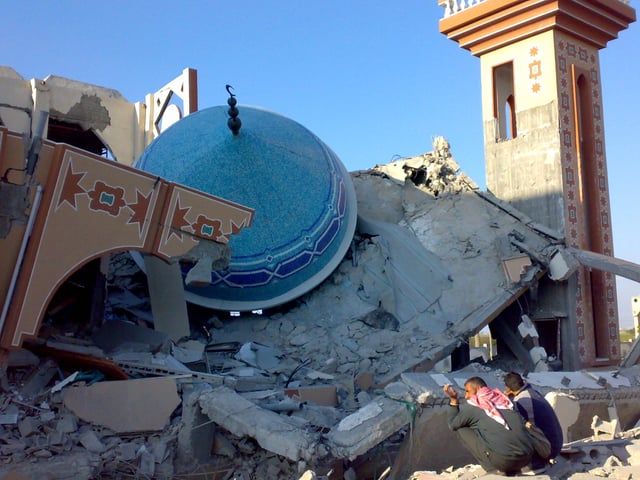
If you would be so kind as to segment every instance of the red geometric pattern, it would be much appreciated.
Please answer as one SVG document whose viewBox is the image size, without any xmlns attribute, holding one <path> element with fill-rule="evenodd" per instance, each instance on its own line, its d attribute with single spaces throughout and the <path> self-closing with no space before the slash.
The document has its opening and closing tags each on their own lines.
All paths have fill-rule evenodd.
<svg viewBox="0 0 640 480">
<path fill-rule="evenodd" d="M 139 233 L 142 234 L 145 220 L 149 207 L 153 191 L 150 191 L 146 197 L 141 191 L 136 189 L 136 202 L 126 205 L 132 210 L 133 214 L 128 220 L 126 224 L 138 223 Z"/>
<path fill-rule="evenodd" d="M 76 195 L 82 194 L 86 193 L 85 189 L 80 186 L 80 182 L 86 174 L 86 172 L 77 173 L 73 171 L 73 167 L 72 162 L 69 162 L 65 176 L 64 183 L 56 207 L 57 209 L 65 202 L 69 204 L 74 210 L 77 209 L 76 200 Z"/>
<path fill-rule="evenodd" d="M 182 240 L 182 233 L 183 227 L 189 226 L 190 224 L 186 217 L 191 208 L 192 207 L 188 207 L 182 208 L 180 205 L 180 200 L 178 197 L 177 201 L 176 208 L 175 208 L 171 224 L 171 232 L 169 238 L 174 235 L 180 240 Z"/>
<path fill-rule="evenodd" d="M 580 202 L 581 179 L 576 177 L 576 173 L 581 171 L 578 155 L 574 155 L 576 148 L 571 140 L 576 137 L 575 126 L 570 119 L 574 117 L 573 104 L 570 100 L 573 96 L 573 82 L 570 65 L 574 64 L 589 73 L 588 84 L 591 89 L 593 119 L 595 132 L 598 137 L 594 139 L 593 150 L 596 154 L 596 167 L 600 196 L 598 200 L 601 226 L 603 251 L 609 254 L 613 252 L 608 184 L 605 158 L 604 135 L 599 75 L 598 52 L 592 47 L 573 41 L 562 39 L 556 43 L 560 108 L 567 114 L 562 116 L 563 126 L 561 137 L 561 156 L 564 160 L 564 198 L 567 215 L 567 233 L 572 246 L 580 248 L 585 242 L 587 235 L 586 227 L 580 219 L 583 215 L 584 206 Z M 578 288 L 575 311 L 578 345 L 578 350 L 581 360 L 586 362 L 594 356 L 595 332 L 585 326 L 592 324 L 590 320 L 585 324 L 585 312 L 591 311 L 590 300 L 579 294 L 584 287 L 588 292 L 586 275 L 582 271 L 578 276 Z M 605 276 L 606 296 L 611 298 L 611 306 L 607 309 L 608 323 L 613 327 L 609 329 L 610 345 L 609 354 L 616 359 L 619 352 L 615 345 L 618 339 L 617 324 L 617 306 L 615 300 L 615 277 Z"/>
</svg>

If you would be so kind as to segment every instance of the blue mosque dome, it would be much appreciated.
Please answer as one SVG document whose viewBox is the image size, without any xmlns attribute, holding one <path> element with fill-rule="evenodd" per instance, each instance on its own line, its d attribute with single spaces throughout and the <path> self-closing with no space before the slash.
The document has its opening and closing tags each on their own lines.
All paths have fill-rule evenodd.
<svg viewBox="0 0 640 480">
<path fill-rule="evenodd" d="M 215 106 L 189 115 L 170 127 L 149 145 L 135 164 L 136 168 L 246 206 L 255 210 L 252 226 L 230 237 L 231 259 L 228 270 L 212 271 L 210 284 L 185 286 L 186 300 L 215 310 L 248 311 L 276 306 L 294 299 L 314 288 L 330 275 L 343 258 L 351 243 L 356 224 L 356 204 L 355 191 L 349 174 L 335 153 L 315 135 L 298 123 L 279 114 L 254 107 L 238 106 L 241 128 L 233 133 L 230 129 L 228 106 Z M 190 267 L 181 265 L 184 280 Z"/>
</svg>

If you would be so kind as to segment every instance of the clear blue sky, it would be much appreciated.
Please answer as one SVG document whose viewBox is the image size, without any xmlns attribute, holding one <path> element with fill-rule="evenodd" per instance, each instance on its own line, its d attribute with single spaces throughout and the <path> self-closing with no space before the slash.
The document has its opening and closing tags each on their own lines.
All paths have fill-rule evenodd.
<svg viewBox="0 0 640 480">
<path fill-rule="evenodd" d="M 145 94 L 155 91 L 189 67 L 198 70 L 200 109 L 226 103 L 225 83 L 233 85 L 240 103 L 264 107 L 294 119 L 323 139 L 352 171 L 391 161 L 396 156 L 414 156 L 431 150 L 433 136 L 443 135 L 450 141 L 453 154 L 465 172 L 484 188 L 485 182 L 480 94 L 479 61 L 437 31 L 442 12 L 436 0 L 251 0 L 218 1 L 114 0 L 110 2 L 86 0 L 2 2 L 0 38 L 3 49 L 0 64 L 12 67 L 26 79 L 57 75 L 118 90 L 130 101 L 144 101 Z M 605 127 L 614 234 L 615 256 L 640 264 L 638 205 L 640 194 L 640 65 L 638 61 L 640 25 L 634 23 L 601 53 Z M 632 326 L 631 295 L 640 295 L 640 284 L 618 280 L 621 325 Z"/>
</svg>

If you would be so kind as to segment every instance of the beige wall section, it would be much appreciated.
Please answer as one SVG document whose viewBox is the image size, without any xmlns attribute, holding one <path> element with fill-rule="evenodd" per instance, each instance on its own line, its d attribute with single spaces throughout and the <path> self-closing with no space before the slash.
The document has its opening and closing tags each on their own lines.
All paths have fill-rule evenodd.
<svg viewBox="0 0 640 480">
<path fill-rule="evenodd" d="M 21 132 L 25 132 L 30 128 L 31 116 L 33 105 L 30 85 L 14 70 L 9 67 L 0 66 L 0 105 L 0 122 L 10 130 Z"/>
<path fill-rule="evenodd" d="M 34 88 L 38 96 L 43 96 L 48 99 L 50 118 L 79 124 L 84 128 L 90 128 L 102 141 L 109 149 L 117 161 L 128 165 L 132 164 L 140 152 L 136 152 L 139 125 L 134 104 L 127 101 L 120 93 L 115 90 L 88 84 L 51 75 L 42 81 L 36 81 Z M 43 108 L 47 102 L 43 99 Z M 35 110 L 41 109 L 35 104 Z"/>
<path fill-rule="evenodd" d="M 508 62 L 514 62 L 514 77 L 516 93 L 516 112 L 548 104 L 557 97 L 554 52 L 554 45 L 553 32 L 549 31 L 541 34 L 488 53 L 481 57 L 482 107 L 484 121 L 493 119 L 493 85 L 492 76 L 493 68 Z M 539 86 L 535 87 L 536 82 Z"/>
<path fill-rule="evenodd" d="M 560 232 L 564 232 L 563 188 L 560 152 L 557 81 L 555 62 L 553 32 L 549 31 L 491 52 L 481 56 L 482 103 L 485 143 L 486 175 L 487 188 L 500 198 L 510 202 L 539 222 Z M 493 69 L 508 62 L 513 62 L 514 93 L 517 137 L 507 140 L 496 140 L 496 121 L 494 117 L 494 90 Z"/>
<path fill-rule="evenodd" d="M 42 79 L 25 80 L 22 76 L 10 67 L 0 66 L 0 106 L 0 124 L 12 131 L 29 134 L 34 132 L 39 118 L 38 111 L 48 111 L 51 119 L 79 125 L 84 129 L 89 129 L 103 142 L 118 163 L 130 165 L 141 155 L 146 147 L 157 135 L 153 122 L 161 117 L 166 105 L 162 105 L 161 112 L 142 102 L 131 103 L 116 90 L 52 75 Z M 194 69 L 185 69 L 182 74 L 163 87 L 158 93 L 146 95 L 150 102 L 161 101 L 168 102 L 174 93 L 183 102 L 181 115 L 186 115 L 197 110 L 197 77 Z"/>
</svg>

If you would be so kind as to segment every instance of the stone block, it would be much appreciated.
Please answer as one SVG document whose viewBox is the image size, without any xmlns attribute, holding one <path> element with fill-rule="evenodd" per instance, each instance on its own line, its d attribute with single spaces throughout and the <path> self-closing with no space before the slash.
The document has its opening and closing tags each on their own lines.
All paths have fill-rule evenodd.
<svg viewBox="0 0 640 480">
<path fill-rule="evenodd" d="M 63 433 L 72 433 L 77 431 L 78 429 L 77 419 L 75 415 L 70 413 L 61 415 L 57 422 L 55 427 L 56 431 Z"/>
<path fill-rule="evenodd" d="M 56 446 L 63 445 L 65 442 L 65 434 L 62 433 L 58 431 L 53 431 L 47 435 L 47 444 L 51 446 L 51 445 Z"/>
<path fill-rule="evenodd" d="M 47 410 L 49 411 L 44 411 L 40 413 L 39 417 L 41 422 L 45 423 L 49 422 L 55 419 L 56 417 L 56 413 L 51 411 Z"/>
<path fill-rule="evenodd" d="M 533 339 L 534 338 L 538 338 L 538 333 L 534 325 L 529 316 L 525 315 L 521 315 L 521 321 L 518 325 L 518 331 L 520 335 L 523 339 L 528 336 Z"/>
<path fill-rule="evenodd" d="M 87 430 L 79 435 L 79 442 L 89 451 L 95 453 L 101 453 L 105 448 L 104 444 L 100 440 L 96 434 L 96 433 L 91 430 Z"/>
<path fill-rule="evenodd" d="M 120 460 L 127 462 L 131 461 L 137 457 L 137 452 L 139 448 L 139 444 L 134 442 L 122 442 L 117 446 L 116 453 L 116 457 Z"/>
<path fill-rule="evenodd" d="M 385 386 L 384 389 L 385 394 L 390 398 L 396 400 L 401 400 L 410 401 L 413 399 L 413 395 L 409 386 L 402 382 L 392 382 Z"/>
<path fill-rule="evenodd" d="M 18 423 L 18 428 L 21 435 L 24 438 L 28 437 L 36 433 L 38 433 L 40 424 L 38 420 L 33 417 L 26 417 Z"/>
<path fill-rule="evenodd" d="M 339 458 L 347 458 L 352 460 L 369 450 L 410 422 L 411 416 L 406 404 L 384 397 L 378 397 L 369 404 L 343 419 L 338 425 L 331 429 L 328 435 L 332 453 Z"/>
<path fill-rule="evenodd" d="M 533 363 L 535 366 L 535 372 L 544 372 L 550 370 L 546 362 L 548 357 L 546 351 L 543 347 L 539 346 L 535 346 L 529 350 L 529 354 Z"/>
</svg>

